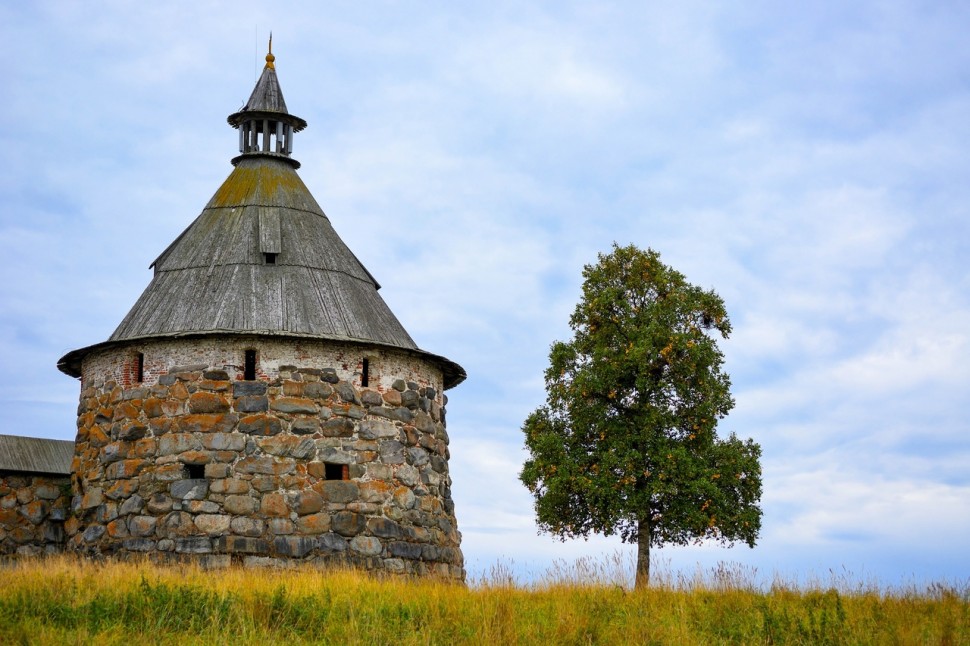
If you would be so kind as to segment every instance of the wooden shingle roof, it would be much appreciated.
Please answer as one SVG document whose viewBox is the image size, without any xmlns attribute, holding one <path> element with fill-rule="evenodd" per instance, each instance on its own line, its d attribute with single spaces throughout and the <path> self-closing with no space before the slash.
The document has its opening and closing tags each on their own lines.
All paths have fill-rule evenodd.
<svg viewBox="0 0 970 646">
<path fill-rule="evenodd" d="M 378 293 L 379 284 L 338 236 L 332 224 L 295 171 L 299 164 L 285 153 L 268 152 L 264 149 L 246 149 L 233 160 L 234 169 L 196 219 L 155 261 L 152 281 L 107 342 L 70 352 L 57 365 L 68 375 L 80 376 L 82 358 L 93 349 L 141 339 L 218 334 L 266 335 L 359 342 L 404 350 L 423 355 L 443 368 L 446 389 L 463 381 L 466 372 L 451 360 L 420 350 Z M 230 124 L 247 127 L 272 112 L 276 121 L 298 128 L 303 121 L 287 113 L 277 79 L 272 54 L 245 109 L 229 117 Z"/>
<path fill-rule="evenodd" d="M 378 294 L 378 285 L 340 238 L 293 168 L 281 160 L 262 158 L 242 159 L 200 215 L 153 264 L 156 276 L 111 337 L 111 341 L 189 333 L 234 332 L 312 336 L 330 339 L 359 340 L 412 350 L 418 347 Z M 275 253 L 274 264 L 266 263 L 265 253 Z"/>
<path fill-rule="evenodd" d="M 74 453 L 74 442 L 67 441 L 5 435 L 0 435 L 0 472 L 7 471 L 64 475 L 69 475 L 71 471 L 71 464 Z"/>
</svg>

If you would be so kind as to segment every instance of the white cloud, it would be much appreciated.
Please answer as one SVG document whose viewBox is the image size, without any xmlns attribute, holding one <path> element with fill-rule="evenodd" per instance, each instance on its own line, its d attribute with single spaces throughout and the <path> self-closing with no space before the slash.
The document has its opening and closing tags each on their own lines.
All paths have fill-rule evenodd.
<svg viewBox="0 0 970 646">
<path fill-rule="evenodd" d="M 459 66 L 463 73 L 470 75 L 490 89 L 515 101 L 525 101 L 529 104 L 537 103 L 546 110 L 553 108 L 568 110 L 580 109 L 609 110 L 622 109 L 625 105 L 623 80 L 618 78 L 608 69 L 597 68 L 592 64 L 588 55 L 582 56 L 567 34 L 547 33 L 529 28 L 513 28 L 489 34 L 486 39 L 476 39 L 467 44 L 459 56 Z"/>
<path fill-rule="evenodd" d="M 916 549 L 939 536 L 964 536 L 970 528 L 970 487 L 949 485 L 927 480 L 915 480 L 902 473 L 891 479 L 854 470 L 848 465 L 833 465 L 824 469 L 785 474 L 773 483 L 772 489 L 766 491 L 765 504 L 768 508 L 784 506 L 792 510 L 783 521 L 775 524 L 764 540 L 792 546 L 819 544 L 836 549 L 843 543 L 860 541 Z"/>
</svg>

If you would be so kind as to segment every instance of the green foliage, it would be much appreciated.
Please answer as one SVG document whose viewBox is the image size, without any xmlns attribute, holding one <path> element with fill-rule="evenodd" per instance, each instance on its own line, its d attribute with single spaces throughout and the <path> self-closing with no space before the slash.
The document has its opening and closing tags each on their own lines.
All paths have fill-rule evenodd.
<svg viewBox="0 0 970 646">
<path fill-rule="evenodd" d="M 563 539 L 598 533 L 620 535 L 625 542 L 648 541 L 647 547 L 714 539 L 729 545 L 739 540 L 753 547 L 760 528 L 761 467 L 759 445 L 750 440 L 716 437 L 716 424 L 733 408 L 729 376 L 722 370 L 723 358 L 714 335 L 726 338 L 732 329 L 723 301 L 714 291 L 701 289 L 688 283 L 683 275 L 662 263 L 656 251 L 614 245 L 612 252 L 584 268 L 583 296 L 570 319 L 573 340 L 553 343 L 545 376 L 547 402 L 526 419 L 523 430 L 530 455 L 519 477 L 535 496 L 535 509 L 539 526 Z"/>
</svg>

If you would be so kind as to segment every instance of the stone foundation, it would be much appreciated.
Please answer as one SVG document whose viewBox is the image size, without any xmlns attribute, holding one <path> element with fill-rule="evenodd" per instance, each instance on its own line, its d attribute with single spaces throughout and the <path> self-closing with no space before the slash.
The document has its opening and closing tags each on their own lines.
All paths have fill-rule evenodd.
<svg viewBox="0 0 970 646">
<path fill-rule="evenodd" d="M 8 473 L 0 471 L 0 556 L 16 555 L 23 556 L 57 553 L 63 550 L 65 540 L 64 523 L 68 516 L 68 510 L 71 498 L 71 482 L 69 477 L 19 473 Z"/>
<path fill-rule="evenodd" d="M 275 346 L 259 342 L 260 364 L 256 380 L 244 381 L 237 356 L 254 343 L 236 339 L 195 341 L 195 347 L 183 339 L 176 342 L 181 352 L 205 362 L 165 368 L 152 362 L 152 355 L 173 357 L 169 348 L 149 346 L 115 349 L 85 359 L 73 472 L 74 496 L 65 529 L 71 550 L 98 555 L 150 554 L 164 559 L 198 557 L 211 564 L 342 563 L 385 572 L 464 579 L 463 561 L 450 489 L 449 456 L 440 369 L 410 354 L 321 344 L 322 349 L 278 343 L 288 356 L 277 358 Z M 132 383 L 124 359 L 143 352 L 146 371 L 142 383 Z M 370 357 L 370 375 L 360 373 L 359 357 Z M 349 348 L 351 360 L 325 366 Z M 302 354 L 303 364 L 286 365 L 280 361 Z"/>
</svg>

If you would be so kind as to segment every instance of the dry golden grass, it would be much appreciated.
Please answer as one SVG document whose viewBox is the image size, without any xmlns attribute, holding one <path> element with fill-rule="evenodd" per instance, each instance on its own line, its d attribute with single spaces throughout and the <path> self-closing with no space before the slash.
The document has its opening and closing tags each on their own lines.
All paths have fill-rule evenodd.
<svg viewBox="0 0 970 646">
<path fill-rule="evenodd" d="M 661 574 L 653 588 L 634 592 L 625 587 L 624 565 L 619 558 L 557 565 L 535 584 L 516 583 L 510 566 L 498 566 L 468 587 L 436 581 L 377 578 L 353 571 L 230 569 L 209 571 L 189 566 L 155 566 L 146 562 L 101 564 L 64 557 L 0 565 L 0 644 L 248 644 L 252 643 L 425 644 L 970 644 L 970 595 L 967 588 L 938 585 L 889 590 L 851 583 L 847 577 L 834 587 L 797 588 L 776 582 L 769 590 L 759 590 L 742 568 L 722 568 L 705 577 L 684 578 Z"/>
</svg>

